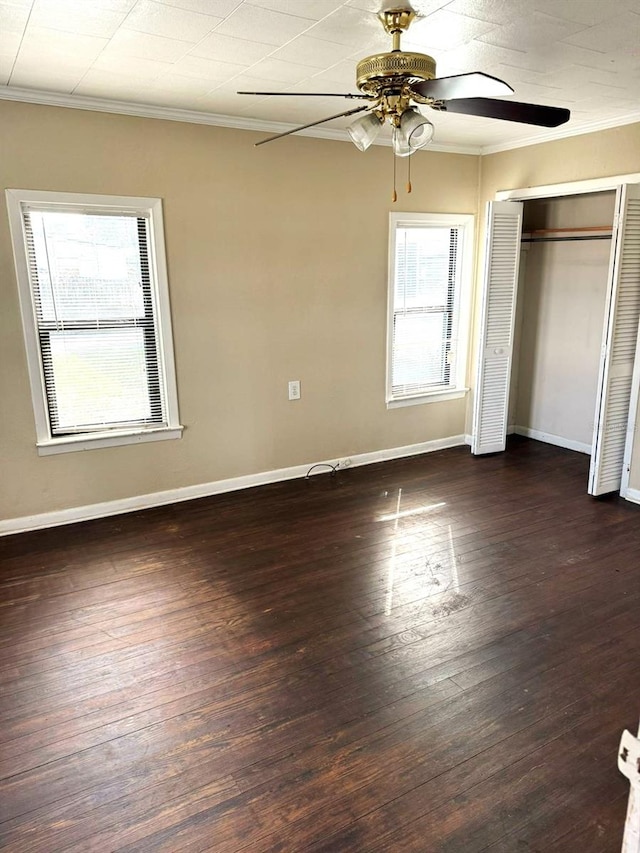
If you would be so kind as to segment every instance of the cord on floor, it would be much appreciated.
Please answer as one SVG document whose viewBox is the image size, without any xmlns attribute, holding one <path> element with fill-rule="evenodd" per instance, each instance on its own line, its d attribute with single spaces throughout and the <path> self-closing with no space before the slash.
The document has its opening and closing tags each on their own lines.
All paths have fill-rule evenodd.
<svg viewBox="0 0 640 853">
<path fill-rule="evenodd" d="M 316 463 L 310 467 L 305 476 L 305 479 L 309 479 L 311 473 L 315 468 L 322 467 L 326 467 L 331 468 L 331 472 L 330 476 L 335 476 L 338 469 L 337 465 L 333 465 L 330 463 Z"/>
</svg>

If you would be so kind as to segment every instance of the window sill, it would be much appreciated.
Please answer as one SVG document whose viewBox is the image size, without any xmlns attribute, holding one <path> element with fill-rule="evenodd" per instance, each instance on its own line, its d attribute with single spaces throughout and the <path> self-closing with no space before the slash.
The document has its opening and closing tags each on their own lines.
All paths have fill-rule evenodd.
<svg viewBox="0 0 640 853">
<path fill-rule="evenodd" d="M 455 388 L 447 390 L 441 390 L 409 397 L 387 400 L 387 409 L 392 409 L 404 407 L 458 399 L 465 397 L 469 390 L 467 387 Z"/>
<path fill-rule="evenodd" d="M 37 451 L 40 456 L 102 448 L 123 445 L 165 440 L 178 439 L 182 437 L 183 426 L 156 428 L 155 429 L 135 431 L 115 431 L 48 439 L 37 443 Z"/>
</svg>

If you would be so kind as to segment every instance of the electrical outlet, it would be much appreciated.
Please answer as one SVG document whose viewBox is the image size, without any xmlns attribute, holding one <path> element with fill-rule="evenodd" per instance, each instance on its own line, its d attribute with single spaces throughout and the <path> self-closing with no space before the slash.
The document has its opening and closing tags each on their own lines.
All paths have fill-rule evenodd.
<svg viewBox="0 0 640 853">
<path fill-rule="evenodd" d="M 288 398 L 291 402 L 291 400 L 299 400 L 301 396 L 300 380 L 293 380 L 288 382 Z"/>
<path fill-rule="evenodd" d="M 336 466 L 338 470 L 347 468 L 351 466 L 351 459 L 349 458 L 342 458 L 337 461 Z"/>
</svg>

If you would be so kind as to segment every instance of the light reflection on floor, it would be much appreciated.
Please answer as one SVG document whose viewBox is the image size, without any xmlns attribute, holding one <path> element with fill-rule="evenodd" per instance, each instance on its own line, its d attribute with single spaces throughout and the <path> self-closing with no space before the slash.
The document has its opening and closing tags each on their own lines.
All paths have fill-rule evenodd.
<svg viewBox="0 0 640 853">
<path fill-rule="evenodd" d="M 404 558 L 401 562 L 398 557 L 399 552 L 406 552 L 407 545 L 411 544 L 411 550 L 415 551 L 416 528 L 414 523 L 409 530 L 403 530 L 402 519 L 413 519 L 446 506 L 446 501 L 402 511 L 402 489 L 399 487 L 396 502 L 395 513 L 380 515 L 376 520 L 380 522 L 393 522 L 393 531 L 387 581 L 387 589 L 385 603 L 385 615 L 389 616 L 393 608 L 394 593 L 396 586 L 401 584 L 406 595 L 408 586 L 417 599 L 425 599 L 450 593 L 457 596 L 460 589 L 456 556 L 451 523 L 447 525 L 448 541 L 448 549 L 438 549 L 438 562 L 433 564 L 429 553 L 425 548 L 408 563 Z M 428 528 L 434 523 L 424 518 L 421 533 L 429 533 Z M 416 572 L 416 565 L 420 568 Z"/>
</svg>

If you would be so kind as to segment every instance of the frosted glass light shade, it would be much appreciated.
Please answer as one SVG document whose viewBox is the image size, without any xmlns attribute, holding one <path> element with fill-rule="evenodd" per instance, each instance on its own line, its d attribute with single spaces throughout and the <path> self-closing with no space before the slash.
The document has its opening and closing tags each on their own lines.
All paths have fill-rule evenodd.
<svg viewBox="0 0 640 853">
<path fill-rule="evenodd" d="M 407 137 L 401 128 L 393 127 L 392 134 L 392 146 L 395 155 L 399 157 L 408 157 L 413 153 L 413 149 L 409 145 Z"/>
<path fill-rule="evenodd" d="M 351 125 L 346 129 L 352 141 L 360 151 L 365 151 L 371 145 L 378 135 L 382 127 L 383 123 L 374 112 L 370 112 L 365 115 L 360 117 Z"/>
<path fill-rule="evenodd" d="M 434 130 L 433 124 L 426 118 L 419 113 L 417 109 L 413 108 L 408 108 L 402 115 L 400 122 L 400 130 L 411 152 L 424 148 L 432 141 Z"/>
</svg>

